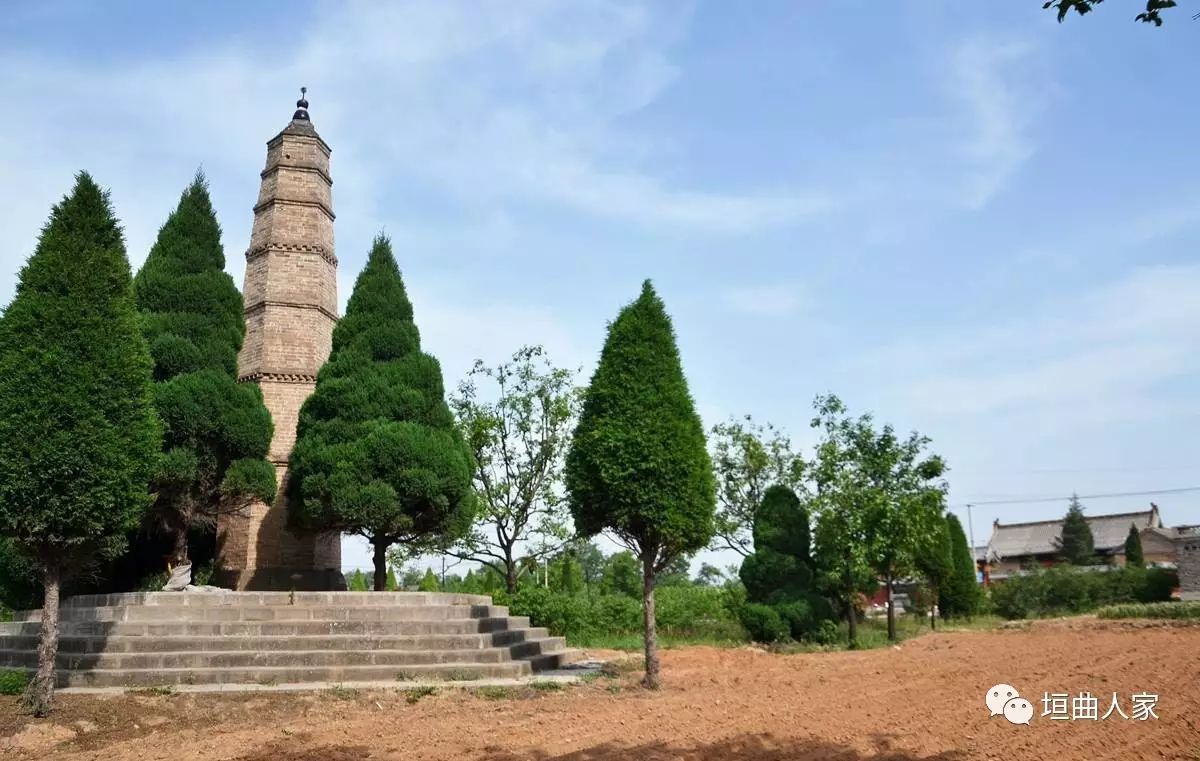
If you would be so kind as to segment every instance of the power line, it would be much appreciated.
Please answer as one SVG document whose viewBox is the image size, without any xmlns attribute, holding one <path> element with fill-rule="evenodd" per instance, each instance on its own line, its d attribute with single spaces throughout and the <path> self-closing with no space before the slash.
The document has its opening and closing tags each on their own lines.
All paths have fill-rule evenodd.
<svg viewBox="0 0 1200 761">
<path fill-rule="evenodd" d="M 1048 503 L 1068 501 L 1074 496 L 1081 500 L 1088 499 L 1097 499 L 1118 498 L 1140 496 L 1150 496 L 1200 491 L 1200 486 L 1194 486 L 1169 489 L 1128 492 L 1083 495 L 1071 495 L 1060 497 L 1040 497 L 1025 499 L 992 500 L 964 502 L 957 506 L 966 507 L 986 505 L 1004 505 Z"/>
</svg>

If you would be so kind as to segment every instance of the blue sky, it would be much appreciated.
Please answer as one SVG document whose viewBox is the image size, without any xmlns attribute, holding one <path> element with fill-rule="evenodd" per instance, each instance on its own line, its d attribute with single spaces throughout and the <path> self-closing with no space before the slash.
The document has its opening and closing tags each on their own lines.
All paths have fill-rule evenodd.
<svg viewBox="0 0 1200 761">
<path fill-rule="evenodd" d="M 555 361 L 591 371 L 609 321 L 650 276 L 672 312 L 693 394 L 707 424 L 747 413 L 782 426 L 807 447 L 811 398 L 832 390 L 856 410 L 929 435 L 950 464 L 951 505 L 984 500 L 1199 486 L 1200 257 L 1200 155 L 1193 138 L 1199 26 L 1181 9 L 1160 30 L 1132 22 L 1136 3 L 1112 1 L 1090 16 L 1059 25 L 1037 0 L 980 3 L 440 2 L 404 4 L 41 2 L 10 5 L 0 19 L 0 304 L 5 302 L 51 206 L 84 168 L 111 190 L 137 268 L 197 166 L 207 173 L 223 230 L 229 270 L 240 284 L 265 142 L 288 122 L 299 85 L 308 85 L 313 122 L 331 145 L 342 303 L 377 231 L 391 234 L 425 340 L 453 386 L 476 356 L 498 361 L 523 343 L 544 343 Z M 978 506 L 973 513 L 976 543 L 985 543 L 991 522 L 1054 517 L 1065 505 Z M 1155 497 L 1168 523 L 1200 523 L 1200 492 Z M 1090 512 L 1141 509 L 1150 497 L 1087 502 Z M 366 554 L 348 547 L 347 564 L 367 565 Z"/>
</svg>

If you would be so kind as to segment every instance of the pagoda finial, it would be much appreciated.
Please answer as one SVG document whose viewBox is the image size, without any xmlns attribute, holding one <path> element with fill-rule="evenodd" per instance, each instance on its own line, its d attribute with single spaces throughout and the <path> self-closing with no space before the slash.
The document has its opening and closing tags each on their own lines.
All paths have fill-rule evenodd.
<svg viewBox="0 0 1200 761">
<path fill-rule="evenodd" d="M 309 104 L 306 97 L 307 88 L 302 86 L 301 88 L 301 97 L 296 103 L 297 109 L 293 116 L 293 120 L 309 121 L 308 108 Z"/>
</svg>

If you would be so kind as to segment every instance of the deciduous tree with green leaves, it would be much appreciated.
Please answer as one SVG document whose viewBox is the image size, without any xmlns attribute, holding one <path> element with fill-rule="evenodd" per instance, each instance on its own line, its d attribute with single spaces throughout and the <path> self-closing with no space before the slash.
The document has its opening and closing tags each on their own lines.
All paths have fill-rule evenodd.
<svg viewBox="0 0 1200 761">
<path fill-rule="evenodd" d="M 1054 541 L 1064 561 L 1072 565 L 1089 565 L 1095 563 L 1094 539 L 1083 513 L 1083 507 L 1076 494 L 1072 495 L 1064 520 L 1060 537 Z"/>
<path fill-rule="evenodd" d="M 479 359 L 450 402 L 463 436 L 476 459 L 473 482 L 479 505 L 476 522 L 471 531 L 447 552 L 455 557 L 482 564 L 503 575 L 508 593 L 516 592 L 522 569 L 518 553 L 523 546 L 527 555 L 539 562 L 562 549 L 568 538 L 566 506 L 562 488 L 562 467 L 582 392 L 575 385 L 575 372 L 553 366 L 541 346 L 526 346 L 516 351 L 510 360 L 490 368 Z"/>
<path fill-rule="evenodd" d="M 790 439 L 770 423 L 763 425 L 755 422 L 749 414 L 740 420 L 732 419 L 713 427 L 711 432 L 712 456 L 717 483 L 718 506 L 715 523 L 714 549 L 730 549 L 745 558 L 753 552 L 752 529 L 755 511 L 762 501 L 769 486 L 778 485 L 794 490 L 803 490 L 804 463 L 801 457 L 792 451 Z"/>
<path fill-rule="evenodd" d="M 888 639 L 896 640 L 893 588 L 895 580 L 916 572 L 919 556 L 934 539 L 942 521 L 946 484 L 943 478 L 946 468 L 940 456 L 924 453 L 930 439 L 914 432 L 902 439 L 886 424 L 876 431 L 871 416 L 863 415 L 855 424 L 852 437 L 852 450 L 861 482 L 860 497 L 863 501 L 866 560 L 886 587 Z"/>
<path fill-rule="evenodd" d="M 1082 16 L 1093 11 L 1104 0 L 1044 0 L 1043 9 L 1053 8 L 1056 12 L 1058 21 L 1062 23 L 1071 11 L 1075 11 L 1078 15 Z M 1157 27 L 1162 26 L 1163 22 L 1161 11 L 1177 7 L 1177 0 L 1145 0 L 1145 9 L 1134 17 L 1136 21 L 1153 24 Z"/>
<path fill-rule="evenodd" d="M 663 303 L 647 279 L 638 298 L 609 325 L 607 338 L 596 370 L 585 393 L 582 410 L 566 462 L 566 479 L 570 507 L 578 533 L 587 537 L 608 530 L 637 556 L 642 564 L 645 661 L 644 685 L 655 690 L 661 685 L 656 635 L 654 597 L 656 575 L 678 558 L 698 551 L 708 544 L 714 532 L 715 482 L 702 426 L 684 376 L 673 328 Z"/>
<path fill-rule="evenodd" d="M 161 430 L 151 402 L 152 362 L 138 325 L 124 240 L 107 195 L 86 172 L 78 174 L 71 194 L 54 206 L 34 252 L 20 272 L 15 296 L 0 320 L 0 534 L 10 539 L 40 570 L 44 592 L 37 670 L 26 697 L 33 714 L 43 717 L 52 709 L 61 586 L 70 573 L 99 556 L 116 554 L 150 502 L 147 486 L 158 456 Z"/>
<path fill-rule="evenodd" d="M 188 529 L 194 526 L 213 528 L 220 513 L 243 511 L 251 500 L 273 501 L 276 489 L 275 468 L 266 458 L 274 427 L 257 385 L 236 382 L 237 355 L 244 337 L 243 299 L 226 271 L 220 233 L 203 174 L 197 174 L 160 230 L 155 245 L 132 283 L 142 326 L 154 363 L 154 405 L 164 425 L 163 451 L 151 485 L 156 499 L 145 517 L 148 525 L 173 537 L 175 563 L 188 562 Z"/>
<path fill-rule="evenodd" d="M 359 534 L 373 545 L 375 591 L 386 588 L 387 550 L 393 543 L 434 546 L 448 543 L 468 530 L 475 512 L 471 490 L 472 458 L 446 403 L 440 366 L 435 358 L 421 351 L 412 308 L 387 238 L 376 237 L 366 265 L 357 280 L 345 313 L 334 330 L 331 358 L 319 372 L 316 388 L 301 409 L 295 446 L 292 452 L 289 507 L 292 519 L 305 528 Z"/>
<path fill-rule="evenodd" d="M 859 442 L 870 437 L 873 427 L 870 417 L 851 418 L 843 402 L 833 394 L 818 396 L 814 402 L 814 415 L 810 426 L 820 431 L 821 437 L 808 472 L 813 486 L 809 500 L 811 513 L 815 516 L 815 564 L 819 570 L 818 585 L 831 599 L 839 601 L 847 618 L 849 645 L 857 648 L 857 598 L 876 584 L 871 562 L 871 501 L 873 497 L 859 450 Z"/>
</svg>

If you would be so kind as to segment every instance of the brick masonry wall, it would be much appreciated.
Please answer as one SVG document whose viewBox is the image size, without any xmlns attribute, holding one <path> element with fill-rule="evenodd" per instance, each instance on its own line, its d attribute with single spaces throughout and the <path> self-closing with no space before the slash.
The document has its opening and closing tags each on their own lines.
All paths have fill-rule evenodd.
<svg viewBox="0 0 1200 761">
<path fill-rule="evenodd" d="M 1181 596 L 1183 600 L 1200 600 L 1200 533 L 1177 538 L 1177 554 L 1176 561 L 1180 584 Z"/>
<path fill-rule="evenodd" d="M 340 537 L 337 533 L 311 534 L 291 531 L 287 525 L 287 461 L 294 443 L 299 410 L 315 386 L 315 376 L 330 354 L 337 304 L 329 149 L 307 124 L 294 123 L 270 141 L 253 223 L 243 292 L 247 332 L 239 360 L 239 377 L 259 384 L 276 427 L 270 449 L 280 489 L 274 504 L 253 503 L 236 514 L 223 517 L 218 526 L 218 564 L 225 582 L 240 588 L 269 588 L 318 569 L 340 569 Z"/>
</svg>

